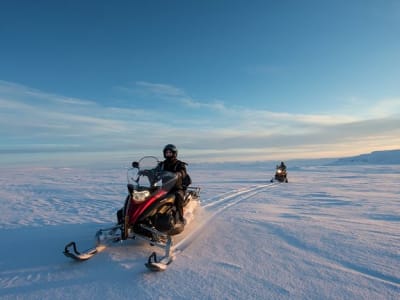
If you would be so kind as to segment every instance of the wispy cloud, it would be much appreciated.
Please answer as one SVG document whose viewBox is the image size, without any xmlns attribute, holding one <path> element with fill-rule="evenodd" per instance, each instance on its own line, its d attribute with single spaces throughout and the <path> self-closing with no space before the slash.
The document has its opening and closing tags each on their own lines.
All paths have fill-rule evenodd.
<svg viewBox="0 0 400 300">
<path fill-rule="evenodd" d="M 118 87 L 117 89 L 121 91 L 137 94 L 144 95 L 155 98 L 159 100 L 167 100 L 174 103 L 176 105 L 181 105 L 184 107 L 194 109 L 206 109 L 214 111 L 225 111 L 228 109 L 225 105 L 222 100 L 209 101 L 205 101 L 197 100 L 190 96 L 184 89 L 178 88 L 172 85 L 159 83 L 154 83 L 142 81 L 138 81 L 132 86 Z"/>
<path fill-rule="evenodd" d="M 361 119 L 354 115 L 336 114 L 332 115 L 324 114 L 292 114 L 284 112 L 275 112 L 257 109 L 251 109 L 247 107 L 239 106 L 227 106 L 228 101 L 217 100 L 211 102 L 193 98 L 182 89 L 166 84 L 158 84 L 146 82 L 137 82 L 136 87 L 141 89 L 141 92 L 146 91 L 154 96 L 155 95 L 161 99 L 168 99 L 192 109 L 206 109 L 213 113 L 217 112 L 223 114 L 224 117 L 244 121 L 248 120 L 251 123 L 263 124 L 264 123 L 274 123 L 291 122 L 307 124 L 326 125 L 341 124 L 360 120 Z"/>
<path fill-rule="evenodd" d="M 81 106 L 90 105 L 94 105 L 95 103 L 94 101 L 78 99 L 76 98 L 66 97 L 54 94 L 43 92 L 39 90 L 27 87 L 23 85 L 18 84 L 0 80 L 0 95 L 11 95 L 14 97 L 22 98 L 25 101 L 32 99 L 40 101 L 46 101 L 53 102 L 58 104 L 63 103 L 68 104 L 83 105 Z"/>
<path fill-rule="evenodd" d="M 395 116 L 395 115 L 399 116 L 400 114 L 400 98 L 393 98 L 391 99 L 384 99 L 377 101 L 374 105 L 369 108 L 369 115 L 375 117 L 381 117 L 381 118 L 389 116 Z"/>
<path fill-rule="evenodd" d="M 142 88 L 142 90 L 146 91 L 161 98 L 170 97 L 183 97 L 185 96 L 185 92 L 181 89 L 167 84 L 153 83 L 141 81 L 137 81 L 139 82 L 136 82 L 136 86 Z"/>
<path fill-rule="evenodd" d="M 67 150 L 74 151 L 117 151 L 126 150 L 143 154 L 147 151 L 159 150 L 164 143 L 172 142 L 187 150 L 187 155 L 196 155 L 209 159 L 210 152 L 221 159 L 220 154 L 229 150 L 230 155 L 236 155 L 237 159 L 258 158 L 279 153 L 294 157 L 301 157 L 313 153 L 316 158 L 331 153 L 347 153 L 352 151 L 356 153 L 365 148 L 379 146 L 400 145 L 400 132 L 399 101 L 395 99 L 377 101 L 367 107 L 357 107 L 364 110 L 356 115 L 348 114 L 293 114 L 286 112 L 275 112 L 241 106 L 228 106 L 229 101 L 203 101 L 192 97 L 182 89 L 166 84 L 154 84 L 146 82 L 138 82 L 134 87 L 146 92 L 154 103 L 167 100 L 173 103 L 174 110 L 167 111 L 163 105 L 154 105 L 150 108 L 138 102 L 134 108 L 125 107 L 105 107 L 93 100 L 72 98 L 51 94 L 8 82 L 0 81 L 0 137 L 2 141 L 0 151 L 30 150 L 55 151 Z"/>
</svg>

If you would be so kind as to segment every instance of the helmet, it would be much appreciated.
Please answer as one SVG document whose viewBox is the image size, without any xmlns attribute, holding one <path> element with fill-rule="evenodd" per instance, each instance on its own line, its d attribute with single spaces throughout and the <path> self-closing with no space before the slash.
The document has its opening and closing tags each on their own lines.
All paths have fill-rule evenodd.
<svg viewBox="0 0 400 300">
<path fill-rule="evenodd" d="M 178 152 L 178 151 L 175 145 L 171 144 L 168 144 L 164 147 L 163 152 L 164 158 L 166 158 L 165 153 L 168 150 L 170 150 L 173 154 L 176 159 Z"/>
</svg>

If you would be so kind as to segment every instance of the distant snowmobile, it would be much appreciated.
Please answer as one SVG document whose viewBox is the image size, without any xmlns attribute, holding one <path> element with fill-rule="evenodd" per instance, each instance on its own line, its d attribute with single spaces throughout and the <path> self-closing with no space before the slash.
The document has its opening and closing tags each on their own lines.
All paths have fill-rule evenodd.
<svg viewBox="0 0 400 300">
<path fill-rule="evenodd" d="M 288 180 L 287 177 L 287 173 L 286 169 L 282 168 L 279 166 L 277 166 L 276 169 L 276 171 L 274 176 L 275 177 L 270 180 L 272 182 L 275 180 L 279 182 L 286 182 L 287 184 Z"/>
<path fill-rule="evenodd" d="M 71 242 L 66 245 L 63 253 L 68 257 L 78 260 L 87 260 L 97 253 L 105 249 L 110 242 L 115 242 L 124 240 L 137 238 L 146 240 L 153 246 L 157 246 L 165 250 L 165 254 L 159 261 L 154 251 L 150 256 L 145 266 L 153 271 L 158 271 L 165 270 L 167 265 L 171 263 L 173 258 L 172 247 L 172 236 L 183 232 L 185 224 L 178 221 L 178 214 L 175 205 L 175 194 L 171 191 L 175 185 L 177 178 L 176 174 L 171 172 L 159 170 L 157 167 L 159 162 L 156 157 L 150 156 L 145 156 L 137 162 L 133 162 L 131 167 L 127 173 L 128 185 L 127 183 L 128 193 L 123 208 L 117 212 L 117 224 L 111 228 L 101 229 L 96 233 L 96 246 L 81 253 L 77 249 L 75 242 Z M 192 210 L 199 202 L 200 187 L 187 187 L 185 192 L 184 211 L 190 206 Z"/>
</svg>

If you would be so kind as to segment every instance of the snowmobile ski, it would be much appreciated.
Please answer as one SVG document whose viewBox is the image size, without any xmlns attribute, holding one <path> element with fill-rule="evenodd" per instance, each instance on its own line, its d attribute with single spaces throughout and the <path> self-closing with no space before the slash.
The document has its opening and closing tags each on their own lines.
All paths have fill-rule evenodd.
<svg viewBox="0 0 400 300">
<path fill-rule="evenodd" d="M 75 242 L 70 242 L 70 243 L 66 245 L 64 250 L 63 253 L 64 255 L 77 261 L 84 261 L 90 259 L 90 258 L 104 250 L 107 247 L 104 245 L 100 245 L 90 248 L 83 252 L 79 252 L 77 249 L 76 244 Z M 73 251 L 72 253 L 70 250 L 71 246 Z"/>
<path fill-rule="evenodd" d="M 158 272 L 163 271 L 165 271 L 170 263 L 173 261 L 173 256 L 166 256 L 164 257 L 158 261 L 157 258 L 156 252 L 154 252 L 149 256 L 148 261 L 145 265 L 150 271 Z"/>
<path fill-rule="evenodd" d="M 71 242 L 66 245 L 63 252 L 64 255 L 77 261 L 83 261 L 87 260 L 91 258 L 95 255 L 101 252 L 105 249 L 108 242 L 115 242 L 120 241 L 120 239 L 116 232 L 121 228 L 119 226 L 115 226 L 110 228 L 105 229 L 101 229 L 96 232 L 95 238 L 96 242 L 94 246 L 82 252 L 78 251 L 77 247 L 75 242 Z"/>
</svg>

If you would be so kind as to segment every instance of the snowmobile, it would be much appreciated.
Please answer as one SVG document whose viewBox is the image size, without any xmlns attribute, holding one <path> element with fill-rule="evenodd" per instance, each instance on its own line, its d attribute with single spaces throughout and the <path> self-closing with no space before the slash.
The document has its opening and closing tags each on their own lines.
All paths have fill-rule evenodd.
<svg viewBox="0 0 400 300">
<path fill-rule="evenodd" d="M 128 239 L 141 239 L 149 242 L 150 245 L 164 249 L 164 254 L 162 258 L 158 260 L 155 251 L 150 255 L 146 264 L 147 268 L 153 271 L 158 271 L 165 270 L 168 264 L 172 262 L 173 258 L 172 247 L 173 245 L 172 236 L 182 233 L 186 225 L 179 221 L 178 213 L 175 204 L 175 194 L 173 190 L 177 180 L 176 173 L 160 170 L 158 158 L 151 156 L 145 156 L 138 161 L 132 163 L 132 168 L 128 169 L 127 174 L 127 185 L 128 193 L 123 207 L 117 211 L 117 224 L 111 228 L 101 229 L 95 235 L 96 246 L 81 253 L 77 249 L 75 242 L 71 242 L 66 245 L 64 249 L 64 255 L 79 261 L 88 259 L 97 253 L 105 249 L 107 245 L 113 242 L 121 242 Z M 185 190 L 184 203 L 184 216 L 185 210 L 192 209 L 199 203 L 200 187 L 194 187 L 184 186 Z"/>
<path fill-rule="evenodd" d="M 282 167 L 277 166 L 276 169 L 276 171 L 273 179 L 269 180 L 272 182 L 275 180 L 279 181 L 280 182 L 286 182 L 287 184 L 288 180 L 287 177 L 287 173 L 286 169 L 280 168 Z"/>
</svg>

